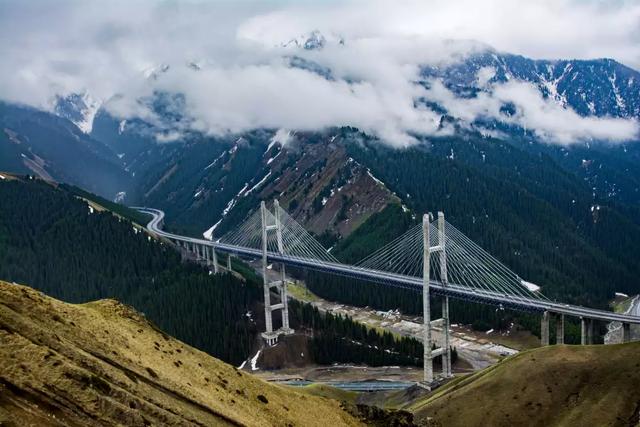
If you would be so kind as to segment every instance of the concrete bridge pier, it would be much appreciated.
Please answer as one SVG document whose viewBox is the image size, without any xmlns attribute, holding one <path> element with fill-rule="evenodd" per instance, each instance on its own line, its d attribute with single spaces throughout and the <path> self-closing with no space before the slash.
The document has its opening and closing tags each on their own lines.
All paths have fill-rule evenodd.
<svg viewBox="0 0 640 427">
<path fill-rule="evenodd" d="M 581 317 L 581 345 L 588 345 L 593 344 L 593 320 L 587 318 Z"/>
<path fill-rule="evenodd" d="M 181 259 L 181 261 L 185 261 L 187 257 L 186 256 L 186 248 L 185 248 L 180 240 L 175 240 L 174 243 L 177 248 L 179 253 L 180 253 Z"/>
<path fill-rule="evenodd" d="M 627 343 L 630 342 L 630 324 L 628 323 L 622 323 L 622 341 L 623 343 Z"/>
<path fill-rule="evenodd" d="M 268 212 L 264 200 L 260 205 L 262 229 L 262 268 L 264 299 L 265 319 L 265 331 L 261 334 L 269 346 L 274 345 L 277 341 L 280 334 L 289 335 L 294 333 L 289 324 L 287 287 L 284 263 L 280 264 L 281 280 L 270 281 L 268 275 L 268 231 L 275 231 L 278 245 L 278 252 L 284 255 L 284 249 L 282 237 L 282 226 L 278 201 L 274 200 L 275 224 L 270 224 Z M 273 312 L 281 309 L 282 319 L 282 326 L 277 330 L 273 330 L 273 322 L 272 320 Z M 271 289 L 275 287 L 280 301 L 275 303 L 271 303 Z"/>
<path fill-rule="evenodd" d="M 231 258 L 231 254 L 228 254 L 227 261 L 227 270 L 230 272 L 232 272 Z"/>
<path fill-rule="evenodd" d="M 445 295 L 442 302 L 443 332 L 443 340 L 442 345 L 444 352 L 442 356 L 442 374 L 446 379 L 452 376 L 451 356 L 450 335 L 449 300 L 449 296 Z M 438 211 L 438 244 L 439 248 L 440 278 L 444 286 L 448 286 L 447 258 L 446 249 L 446 238 L 444 212 Z"/>
<path fill-rule="evenodd" d="M 211 247 L 212 261 L 214 269 L 214 273 L 217 274 L 219 273 L 219 267 L 218 265 L 217 254 L 214 246 Z"/>
<path fill-rule="evenodd" d="M 560 345 L 564 344 L 564 314 L 557 314 L 556 317 L 556 344 Z"/>
<path fill-rule="evenodd" d="M 550 330 L 549 326 L 550 324 L 549 320 L 550 318 L 550 314 L 547 310 L 543 314 L 541 321 L 541 345 L 544 346 L 548 346 L 550 342 L 549 335 L 550 337 Z"/>
<path fill-rule="evenodd" d="M 431 331 L 430 293 L 429 291 L 430 281 L 430 250 L 429 215 L 425 214 L 423 217 L 423 296 L 423 365 L 424 382 L 428 387 L 433 381 L 433 367 Z"/>
<path fill-rule="evenodd" d="M 211 267 L 212 263 L 211 258 L 211 249 L 210 247 L 205 245 L 204 247 L 203 245 L 205 263 L 207 267 Z"/>
</svg>

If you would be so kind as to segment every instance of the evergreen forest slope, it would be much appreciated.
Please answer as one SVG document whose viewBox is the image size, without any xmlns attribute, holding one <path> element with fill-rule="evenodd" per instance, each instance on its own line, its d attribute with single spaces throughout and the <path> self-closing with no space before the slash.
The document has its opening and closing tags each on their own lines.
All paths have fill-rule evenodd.
<svg viewBox="0 0 640 427">
<path fill-rule="evenodd" d="M 166 332 L 196 347 L 230 363 L 240 364 L 251 351 L 256 326 L 246 314 L 253 309 L 261 294 L 256 282 L 249 277 L 248 282 L 228 274 L 213 275 L 198 265 L 181 262 L 179 253 L 160 241 L 155 240 L 125 218 L 113 215 L 110 211 L 93 208 L 63 185 L 57 188 L 40 180 L 19 178 L 0 180 L 0 280 L 28 284 L 52 297 L 73 303 L 81 303 L 106 298 L 113 298 L 135 307 Z"/>
</svg>

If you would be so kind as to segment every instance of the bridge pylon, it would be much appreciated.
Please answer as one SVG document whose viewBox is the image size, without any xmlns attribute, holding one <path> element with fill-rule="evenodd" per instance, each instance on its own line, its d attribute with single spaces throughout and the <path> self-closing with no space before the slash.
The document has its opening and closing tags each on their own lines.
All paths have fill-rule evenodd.
<svg viewBox="0 0 640 427">
<path fill-rule="evenodd" d="M 430 228 L 431 228 L 430 213 L 423 215 L 423 293 L 423 364 L 424 375 L 423 382 L 428 388 L 434 380 L 433 361 L 435 357 L 441 356 L 442 364 L 442 378 L 451 378 L 450 324 L 449 313 L 449 299 L 445 292 L 442 303 L 442 340 L 440 348 L 432 349 L 433 344 L 431 327 L 432 327 L 430 300 L 430 286 L 431 272 L 430 263 L 431 253 L 439 253 L 439 263 L 440 279 L 445 289 L 448 285 L 445 225 L 444 214 L 438 211 L 437 230 L 437 245 L 431 246 Z"/>
<path fill-rule="evenodd" d="M 278 201 L 274 200 L 274 211 L 275 215 L 270 215 L 267 209 L 264 201 L 262 201 L 260 206 L 261 212 L 262 238 L 262 267 L 265 315 L 265 331 L 261 334 L 269 346 L 273 345 L 277 342 L 279 335 L 288 335 L 294 332 L 289 325 L 287 284 L 284 263 L 281 263 L 280 270 L 281 275 L 280 280 L 270 281 L 268 274 L 268 239 L 270 231 L 275 231 L 278 251 L 280 254 L 284 254 L 284 248 L 282 234 L 282 223 Z M 282 325 L 280 329 L 273 331 L 273 312 L 281 309 L 282 317 Z M 274 287 L 279 296 L 280 302 L 273 304 L 271 301 L 271 291 Z M 269 217 L 275 217 L 275 222 L 271 224 L 269 222 Z"/>
<path fill-rule="evenodd" d="M 423 298 L 423 369 L 424 377 L 423 379 L 426 384 L 431 384 L 433 381 L 433 363 L 431 343 L 431 321 L 430 298 L 430 292 L 429 288 L 430 284 L 430 229 L 429 213 L 423 216 L 423 290 L 422 294 Z"/>
<path fill-rule="evenodd" d="M 449 295 L 445 292 L 442 303 L 443 331 L 443 339 L 442 346 L 444 350 L 442 357 L 442 375 L 446 378 L 452 377 L 451 362 L 450 329 L 449 306 Z M 446 243 L 445 224 L 444 213 L 440 211 L 438 214 L 438 239 L 440 270 L 440 279 L 446 291 L 448 286 L 447 263 Z"/>
</svg>

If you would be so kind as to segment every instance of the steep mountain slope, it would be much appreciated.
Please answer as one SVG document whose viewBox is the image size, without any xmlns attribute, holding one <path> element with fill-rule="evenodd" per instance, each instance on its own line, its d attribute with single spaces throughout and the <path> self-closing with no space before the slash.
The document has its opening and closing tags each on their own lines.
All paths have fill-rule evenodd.
<svg viewBox="0 0 640 427">
<path fill-rule="evenodd" d="M 131 191 L 132 178 L 123 168 L 121 163 L 109 147 L 83 133 L 73 124 L 67 120 L 48 113 L 24 107 L 0 103 L 0 169 L 14 172 L 34 174 L 43 178 L 75 184 L 111 199 L 118 193 Z"/>
<path fill-rule="evenodd" d="M 325 132 L 292 134 L 285 132 L 257 131 L 237 136 L 221 138 L 192 138 L 181 143 L 163 144 L 148 142 L 148 148 L 132 154 L 132 158 L 124 156 L 129 168 L 134 169 L 141 188 L 139 204 L 162 208 L 167 214 L 167 226 L 194 235 L 201 235 L 206 229 L 218 236 L 226 231 L 259 205 L 259 201 L 277 199 L 302 223 L 311 231 L 319 235 L 325 234 L 329 242 L 347 235 L 373 213 L 380 211 L 391 202 L 398 203 L 398 199 L 373 176 L 365 166 L 349 158 L 344 145 L 336 142 L 338 130 Z"/>
<path fill-rule="evenodd" d="M 583 116 L 605 116 L 631 118 L 640 116 L 640 73 L 611 59 L 575 60 L 536 60 L 517 55 L 502 53 L 490 49 L 467 56 L 459 61 L 444 67 L 425 66 L 422 70 L 422 76 L 440 78 L 449 89 L 462 96 L 474 96 L 488 82 L 504 82 L 514 79 L 534 84 L 544 96 L 570 107 Z M 491 69 L 493 73 L 487 82 L 478 79 L 478 72 L 484 68 Z"/>
<path fill-rule="evenodd" d="M 360 425 L 356 419 L 344 411 L 337 401 L 301 394 L 294 390 L 270 384 L 246 374 L 171 337 L 156 328 L 138 312 L 113 300 L 103 300 L 81 305 L 70 305 L 45 296 L 27 287 L 0 282 L 0 423 L 62 426 L 97 425 L 303 425 Z"/>
<path fill-rule="evenodd" d="M 415 214 L 441 209 L 466 233 L 524 277 L 541 284 L 550 296 L 602 307 L 615 291 L 637 291 L 638 261 L 636 244 L 640 222 L 640 145 L 632 142 L 616 146 L 589 140 L 565 147 L 544 143 L 532 131 L 493 119 L 465 124 L 445 111 L 439 112 L 456 133 L 448 138 L 419 137 L 422 142 L 407 150 L 388 150 L 375 138 L 348 127 L 314 132 L 292 132 L 261 129 L 237 135 L 211 136 L 185 130 L 185 95 L 155 91 L 151 97 L 139 100 L 163 123 L 146 123 L 138 118 L 119 120 L 109 114 L 108 102 L 97 112 L 90 135 L 116 156 L 135 184 L 135 191 L 127 191 L 126 202 L 164 208 L 170 229 L 194 235 L 220 236 L 245 218 L 261 201 L 276 198 L 329 248 L 350 235 L 360 224 L 394 204 L 409 206 Z M 518 81 L 530 83 L 546 97 L 585 116 L 637 118 L 638 73 L 612 60 L 573 61 L 539 61 L 486 49 L 442 67 L 423 67 L 423 84 L 437 78 L 464 103 L 488 89 L 485 84 Z M 289 66 L 313 68 L 306 45 L 317 53 L 328 44 L 349 42 L 314 34 L 290 44 L 294 53 Z M 25 168 L 17 144 L 0 144 L 10 168 Z M 167 64 L 149 73 L 149 85 L 176 69 Z M 368 246 L 351 240 L 359 255 L 383 241 L 372 241 Z M 86 111 L 85 95 L 66 100 Z M 47 155 L 29 162 L 32 168 L 48 162 Z M 438 108 L 427 101 L 419 99 L 415 107 Z M 13 131 L 4 136 L 20 142 L 19 134 Z M 477 77 L 490 68 L 489 82 Z M 325 69 L 326 79 L 340 78 Z M 385 228 L 395 220 L 387 217 Z"/>
<path fill-rule="evenodd" d="M 345 146 L 337 140 L 339 131 L 334 132 L 314 133 L 299 133 L 293 136 L 289 135 L 284 143 L 277 139 L 278 133 L 273 138 L 262 158 L 262 170 L 248 184 L 247 189 L 239 193 L 227 216 L 217 231 L 221 233 L 247 214 L 248 210 L 255 209 L 260 201 L 278 198 L 282 206 L 312 233 L 324 236 L 325 243 L 329 243 L 348 235 L 368 218 L 372 214 L 380 211 L 390 203 L 399 203 L 399 199 L 371 174 L 367 168 L 348 156 Z"/>
<path fill-rule="evenodd" d="M 130 216 L 140 223 L 145 221 L 127 208 L 104 201 L 79 189 L 64 185 L 54 186 L 35 179 L 25 179 L 2 173 L 0 177 L 0 197 L 4 202 L 0 207 L 0 279 L 33 284 L 34 288 L 68 302 L 84 302 L 102 298 L 114 298 L 133 306 L 162 329 L 195 347 L 237 366 L 255 354 L 263 342 L 257 335 L 264 328 L 263 321 L 261 302 L 263 297 L 260 278 L 240 262 L 234 262 L 234 274 L 211 274 L 209 269 L 181 260 L 180 253 L 165 242 L 153 239 L 137 225 L 125 219 Z M 274 349 L 275 353 L 308 341 L 311 347 L 292 352 L 297 357 L 304 351 L 303 363 L 333 363 L 320 343 L 332 340 L 331 352 L 341 362 L 402 365 L 419 363 L 422 352 L 419 342 L 409 338 L 396 338 L 367 330 L 364 326 L 335 316 L 323 316 L 307 305 L 290 303 L 291 325 L 298 333 L 292 340 Z M 118 215 L 106 210 L 115 205 Z M 273 366 L 282 366 L 283 360 L 276 360 Z M 349 336 L 348 340 L 335 338 L 343 335 Z"/>
<path fill-rule="evenodd" d="M 105 298 L 114 298 L 133 306 L 164 330 L 193 346 L 231 363 L 239 364 L 249 356 L 258 327 L 247 314 L 253 311 L 262 294 L 256 279 L 251 276 L 245 281 L 229 274 L 211 275 L 208 270 L 192 263 L 182 263 L 180 254 L 165 243 L 153 239 L 129 221 L 113 214 L 94 202 L 90 205 L 64 186 L 55 187 L 36 179 L 10 179 L 6 176 L 0 184 L 0 280 L 31 284 L 34 288 L 67 302 L 80 303 Z"/>
<path fill-rule="evenodd" d="M 616 287 L 628 287 L 631 293 L 638 290 L 638 261 L 634 248 L 640 236 L 640 226 L 635 219 L 624 214 L 624 209 L 593 196 L 591 189 L 572 174 L 566 172 L 547 157 L 534 155 L 501 141 L 471 138 L 433 141 L 430 150 L 417 148 L 404 151 L 391 150 L 375 145 L 353 145 L 353 157 L 365 164 L 396 193 L 410 195 L 406 203 L 417 212 L 443 210 L 457 227 L 524 277 L 542 285 L 547 296 L 574 299 L 586 304 L 605 304 L 606 299 L 612 297 Z M 456 159 L 446 158 L 453 149 Z M 607 276 L 600 276 L 599 271 L 608 271 Z M 604 236 L 617 236 L 615 241 Z"/>
<path fill-rule="evenodd" d="M 600 346 L 550 346 L 524 352 L 509 358 L 495 366 L 468 377 L 459 378 L 432 395 L 418 400 L 404 408 L 413 412 L 416 420 L 429 420 L 427 425 L 466 426 L 511 426 L 516 425 L 543 426 L 570 425 L 575 426 L 594 425 L 636 426 L 640 421 L 640 366 L 637 356 L 640 344 L 636 343 Z"/>
</svg>

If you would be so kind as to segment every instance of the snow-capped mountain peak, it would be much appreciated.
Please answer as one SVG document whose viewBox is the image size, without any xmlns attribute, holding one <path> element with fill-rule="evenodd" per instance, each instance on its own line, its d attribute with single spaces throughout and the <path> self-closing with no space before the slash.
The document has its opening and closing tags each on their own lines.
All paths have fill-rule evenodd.
<svg viewBox="0 0 640 427">
<path fill-rule="evenodd" d="M 55 114 L 59 116 L 67 119 L 74 123 L 81 131 L 87 134 L 91 133 L 95 116 L 97 112 L 102 104 L 101 100 L 95 99 L 86 91 L 80 94 L 70 94 L 64 97 L 58 96 L 54 109 Z"/>
<path fill-rule="evenodd" d="M 332 35 L 326 36 L 318 30 L 314 30 L 309 33 L 302 34 L 281 44 L 282 47 L 288 48 L 293 47 L 308 50 L 322 50 L 327 44 L 332 43 L 344 45 L 344 38 Z"/>
</svg>

